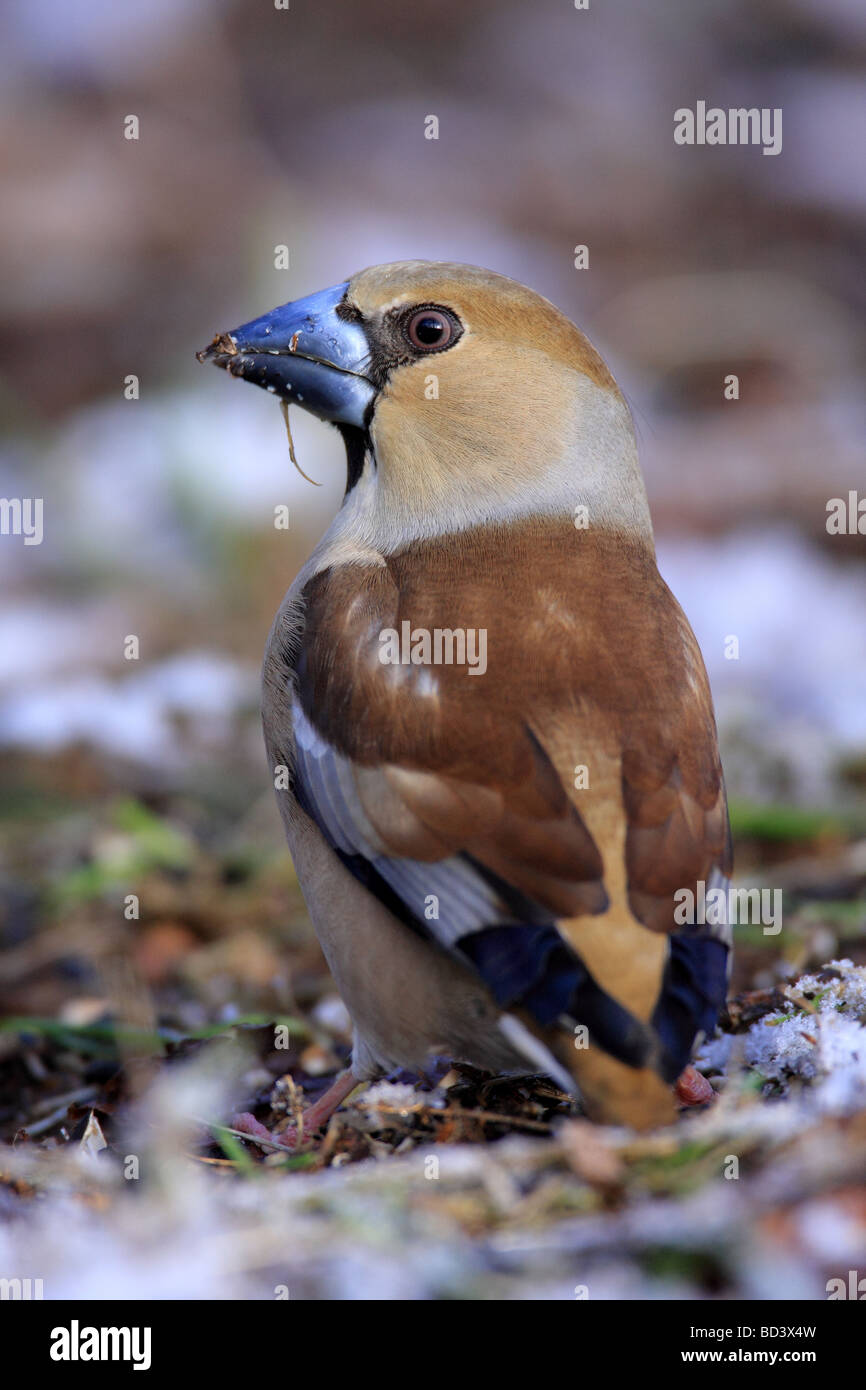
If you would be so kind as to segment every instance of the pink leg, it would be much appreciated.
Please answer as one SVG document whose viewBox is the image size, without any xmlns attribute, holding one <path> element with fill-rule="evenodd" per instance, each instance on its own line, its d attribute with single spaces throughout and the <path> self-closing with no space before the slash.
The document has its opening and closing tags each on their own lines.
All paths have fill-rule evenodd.
<svg viewBox="0 0 866 1390">
<path fill-rule="evenodd" d="M 683 1106 L 696 1106 L 704 1104 L 715 1098 L 715 1093 L 708 1080 L 690 1064 L 682 1072 L 675 1085 L 675 1096 Z"/>
<path fill-rule="evenodd" d="M 320 1098 L 303 1112 L 303 1135 L 307 1136 L 324 1126 L 338 1107 L 360 1083 L 350 1069 L 339 1075 L 334 1082 Z M 259 1138 L 282 1147 L 296 1148 L 300 1135 L 294 1126 L 279 1134 L 272 1133 L 248 1111 L 233 1116 L 232 1127 L 250 1135 L 254 1139 Z"/>
</svg>

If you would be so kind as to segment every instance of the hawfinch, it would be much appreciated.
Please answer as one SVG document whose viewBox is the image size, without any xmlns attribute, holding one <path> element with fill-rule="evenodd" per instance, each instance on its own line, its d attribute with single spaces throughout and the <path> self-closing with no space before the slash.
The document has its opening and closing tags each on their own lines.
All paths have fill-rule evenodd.
<svg viewBox="0 0 866 1390">
<path fill-rule="evenodd" d="M 377 266 L 218 337 L 200 356 L 337 426 L 346 445 L 347 487 L 339 513 L 286 594 L 268 641 L 263 674 L 264 730 L 271 767 L 288 769 L 289 789 L 277 793 L 290 847 L 319 941 L 355 1026 L 351 1068 L 307 1114 L 304 1128 L 319 1126 L 357 1084 L 400 1067 L 422 1071 L 436 1053 L 494 1072 L 546 1073 L 578 1095 L 591 1118 L 646 1128 L 672 1119 L 677 1078 L 682 1098 L 697 1099 L 689 1058 L 697 1035 L 712 1030 L 727 990 L 728 928 L 684 919 L 677 904 L 725 883 L 730 871 L 730 835 L 710 690 L 696 638 L 656 567 L 651 521 L 628 408 L 604 361 L 577 328 L 546 299 L 502 275 L 466 265 L 417 261 Z"/>
</svg>

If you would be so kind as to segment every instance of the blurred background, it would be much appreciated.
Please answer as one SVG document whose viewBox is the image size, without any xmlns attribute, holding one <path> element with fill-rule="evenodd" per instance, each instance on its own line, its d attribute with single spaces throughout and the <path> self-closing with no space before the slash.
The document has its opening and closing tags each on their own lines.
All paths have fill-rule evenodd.
<svg viewBox="0 0 866 1390">
<path fill-rule="evenodd" d="M 772 943 L 744 932 L 734 986 L 764 985 L 839 952 L 865 962 L 866 539 L 827 534 L 827 500 L 866 488 L 863 396 L 866 10 L 854 0 L 620 0 L 579 12 L 566 0 L 441 0 L 433 9 L 385 0 L 293 0 L 286 11 L 262 0 L 150 0 L 145 4 L 7 0 L 0 15 L 3 214 L 0 230 L 0 494 L 44 499 L 44 543 L 0 537 L 0 749 L 2 853 L 0 986 L 7 1014 L 88 1029 L 118 1011 L 145 1027 L 168 1017 L 180 1031 L 287 1009 L 315 1020 L 303 1066 L 325 1072 L 345 1052 L 345 1020 L 310 931 L 279 827 L 258 727 L 258 668 L 271 618 L 296 571 L 340 503 L 345 471 L 337 432 L 294 412 L 295 451 L 314 488 L 291 468 L 284 426 L 271 398 L 194 361 L 213 334 L 380 261 L 421 257 L 481 263 L 532 285 L 578 322 L 606 357 L 632 405 L 663 570 L 698 634 L 714 689 L 742 880 L 786 888 L 786 931 Z M 673 112 L 702 98 L 710 105 L 783 108 L 783 152 L 766 158 L 758 147 L 687 148 L 673 144 Z M 5 1134 L 30 1121 L 43 1058 L 16 1055 L 0 1105 Z M 740 400 L 724 400 L 724 377 L 739 376 Z M 123 917 L 127 894 L 140 896 L 140 918 Z M 288 531 L 272 524 L 279 503 L 291 508 Z M 140 659 L 124 659 L 127 636 L 139 637 Z M 574 269 L 575 246 L 588 246 L 589 268 Z M 424 139 L 429 114 L 439 117 L 439 140 Z M 123 138 L 128 116 L 138 116 L 139 139 Z M 288 247 L 289 269 L 275 269 L 276 247 Z M 139 379 L 139 399 L 124 398 L 129 375 Z"/>
</svg>

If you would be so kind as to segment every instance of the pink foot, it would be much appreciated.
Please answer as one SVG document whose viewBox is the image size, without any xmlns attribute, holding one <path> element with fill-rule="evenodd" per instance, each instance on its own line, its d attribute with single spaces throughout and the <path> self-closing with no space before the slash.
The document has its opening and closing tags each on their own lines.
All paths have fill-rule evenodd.
<svg viewBox="0 0 866 1390">
<path fill-rule="evenodd" d="M 681 1073 L 674 1087 L 675 1095 L 682 1105 L 689 1107 L 699 1106 L 707 1103 L 715 1098 L 715 1092 L 707 1079 L 690 1064 Z"/>
<path fill-rule="evenodd" d="M 252 1139 L 265 1141 L 269 1147 L 274 1145 L 291 1149 L 297 1147 L 298 1137 L 296 1128 L 292 1127 L 281 1133 L 270 1131 L 249 1112 L 240 1112 L 232 1117 L 231 1128 L 239 1131 L 247 1135 Z"/>
<path fill-rule="evenodd" d="M 325 1125 L 337 1108 L 360 1083 L 350 1070 L 340 1074 L 326 1092 L 312 1105 L 303 1112 L 303 1138 L 307 1138 Z M 279 1133 L 271 1132 L 249 1112 L 243 1112 L 233 1117 L 232 1127 L 250 1136 L 254 1140 L 264 1140 L 281 1148 L 296 1149 L 300 1141 L 298 1129 L 293 1126 Z"/>
</svg>

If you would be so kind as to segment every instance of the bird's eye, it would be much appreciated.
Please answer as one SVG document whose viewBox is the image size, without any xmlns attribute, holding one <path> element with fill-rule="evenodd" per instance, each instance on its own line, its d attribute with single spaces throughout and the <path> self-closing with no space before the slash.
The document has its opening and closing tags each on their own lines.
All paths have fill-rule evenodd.
<svg viewBox="0 0 866 1390">
<path fill-rule="evenodd" d="M 450 315 L 438 309 L 427 308 L 414 312 L 406 322 L 405 333 L 412 346 L 423 352 L 439 351 L 450 345 L 457 333 L 457 325 Z"/>
</svg>

